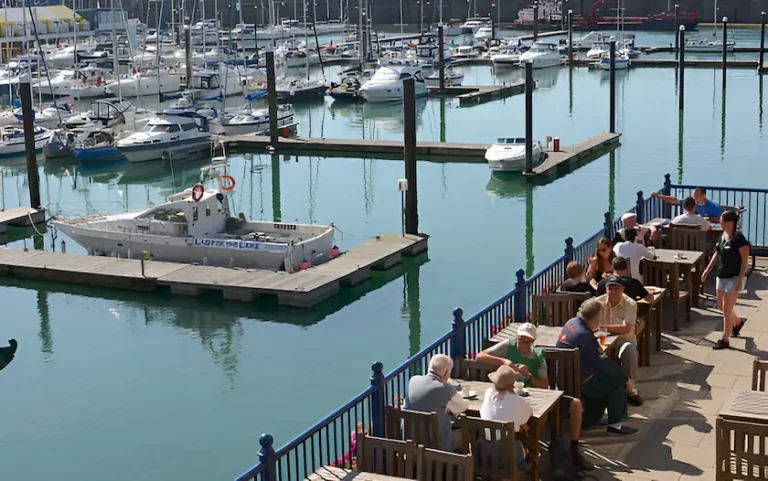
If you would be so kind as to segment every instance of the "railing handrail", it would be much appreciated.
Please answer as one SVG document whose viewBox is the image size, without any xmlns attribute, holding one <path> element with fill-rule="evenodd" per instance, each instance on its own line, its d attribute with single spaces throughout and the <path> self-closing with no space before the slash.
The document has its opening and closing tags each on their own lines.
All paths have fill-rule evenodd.
<svg viewBox="0 0 768 481">
<path fill-rule="evenodd" d="M 697 185 L 675 184 L 671 184 L 670 187 L 680 189 L 693 189 L 701 187 L 707 190 L 716 191 L 744 192 L 764 193 L 768 194 L 768 189 L 749 188 L 741 187 L 723 187 L 711 186 Z"/>
</svg>

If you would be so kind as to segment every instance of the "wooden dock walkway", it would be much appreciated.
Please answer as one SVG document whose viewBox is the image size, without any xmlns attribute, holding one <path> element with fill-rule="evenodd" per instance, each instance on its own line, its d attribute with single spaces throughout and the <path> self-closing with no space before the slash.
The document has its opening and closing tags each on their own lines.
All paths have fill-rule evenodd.
<svg viewBox="0 0 768 481">
<path fill-rule="evenodd" d="M 289 138 L 279 137 L 279 150 L 290 152 L 323 152 L 350 155 L 356 155 L 363 154 L 371 156 L 381 155 L 398 156 L 402 158 L 404 146 L 403 141 L 397 141 L 362 139 L 338 139 L 316 138 Z M 424 142 L 418 141 L 416 151 L 418 156 L 451 157 L 466 162 L 485 163 L 484 156 L 489 144 L 448 143 L 438 142 Z M 251 134 L 224 136 L 219 138 L 228 146 L 252 149 L 264 149 L 270 145 L 270 137 Z"/>
<path fill-rule="evenodd" d="M 429 87 L 429 94 L 435 96 L 456 96 L 459 100 L 459 107 L 472 106 L 488 102 L 494 100 L 501 99 L 521 94 L 525 92 L 525 82 L 517 82 L 515 83 L 487 86 L 458 86 L 444 87 L 442 90 L 438 87 Z"/>
<path fill-rule="evenodd" d="M 621 134 L 615 133 L 602 133 L 583 142 L 570 146 L 563 147 L 558 151 L 547 151 L 548 157 L 544 162 L 534 168 L 532 174 L 523 174 L 532 177 L 545 176 L 553 176 L 557 175 L 560 168 L 568 168 L 578 163 L 592 158 L 606 149 L 610 149 L 613 145 L 618 143 Z"/>
<path fill-rule="evenodd" d="M 649 67 L 676 68 L 679 64 L 679 60 L 672 58 L 667 59 L 632 59 L 630 68 Z M 685 59 L 685 67 L 708 68 L 714 68 L 718 69 L 722 67 L 722 61 L 710 59 L 692 59 L 694 60 Z M 759 62 L 752 60 L 728 60 L 728 68 L 756 68 Z M 595 64 L 595 60 L 577 59 L 572 61 L 573 66 L 587 66 L 591 67 Z"/>
<path fill-rule="evenodd" d="M 6 233 L 9 225 L 25 227 L 40 223 L 45 221 L 45 209 L 39 209 L 41 210 L 25 207 L 14 207 L 0 212 L 0 234 Z"/>
<path fill-rule="evenodd" d="M 385 270 L 401 262 L 403 256 L 415 256 L 427 250 L 428 237 L 388 234 L 352 248 L 329 262 L 293 274 L 266 270 L 230 268 L 155 261 L 145 261 L 145 277 L 141 273 L 141 260 L 68 254 L 0 247 L 0 274 L 29 279 L 140 291 L 152 291 L 160 287 L 168 287 L 173 294 L 197 296 L 207 291 L 220 291 L 227 300 L 249 302 L 263 296 L 277 296 L 279 305 L 309 308 L 338 293 L 340 286 L 356 285 L 370 278 L 372 270 Z"/>
</svg>

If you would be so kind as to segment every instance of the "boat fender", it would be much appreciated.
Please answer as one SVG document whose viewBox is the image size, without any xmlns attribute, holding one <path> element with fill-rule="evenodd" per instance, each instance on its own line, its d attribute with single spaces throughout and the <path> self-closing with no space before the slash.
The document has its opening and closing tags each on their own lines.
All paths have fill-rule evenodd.
<svg viewBox="0 0 768 481">
<path fill-rule="evenodd" d="M 232 191 L 235 187 L 236 183 L 234 178 L 230 174 L 226 174 L 219 177 L 219 186 L 221 190 L 226 191 Z M 225 179 L 228 182 L 224 182 Z"/>
<path fill-rule="evenodd" d="M 341 254 L 341 250 L 337 247 L 339 246 L 334 245 L 330 251 L 329 254 L 332 259 L 340 255 Z"/>
<path fill-rule="evenodd" d="M 202 199 L 204 192 L 205 188 L 202 184 L 198 183 L 193 186 L 192 191 L 192 198 L 194 202 L 198 202 Z"/>
<path fill-rule="evenodd" d="M 305 270 L 310 268 L 311 266 L 311 264 L 307 261 L 306 260 L 299 264 L 299 270 Z"/>
</svg>

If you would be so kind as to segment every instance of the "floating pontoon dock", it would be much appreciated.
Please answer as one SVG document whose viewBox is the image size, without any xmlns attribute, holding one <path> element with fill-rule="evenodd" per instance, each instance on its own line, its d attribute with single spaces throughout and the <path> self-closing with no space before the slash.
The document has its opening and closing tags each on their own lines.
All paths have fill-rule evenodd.
<svg viewBox="0 0 768 481">
<path fill-rule="evenodd" d="M 276 295 L 280 305 L 308 308 L 338 293 L 340 286 L 356 285 L 370 278 L 372 270 L 385 270 L 401 262 L 403 256 L 414 256 L 427 250 L 428 237 L 388 234 L 350 249 L 331 261 L 296 273 L 278 272 L 267 270 L 230 268 L 155 261 L 147 261 L 142 276 L 141 260 L 59 253 L 11 248 L 0 248 L 0 274 L 29 279 L 141 291 L 151 291 L 164 286 L 169 288 L 172 294 L 197 296 L 206 291 L 220 291 L 227 300 L 249 302 L 263 296 Z"/>
<path fill-rule="evenodd" d="M 605 149 L 611 149 L 619 140 L 621 134 L 615 133 L 603 133 L 578 144 L 571 146 L 562 147 L 559 151 L 547 151 L 548 156 L 543 163 L 533 168 L 532 174 L 524 174 L 528 176 L 553 176 L 557 175 L 560 168 L 568 168 L 580 162 L 590 159 Z"/>
<path fill-rule="evenodd" d="M 45 209 L 36 209 L 24 207 L 16 207 L 4 211 L 0 211 L 0 234 L 7 232 L 8 225 L 25 227 L 40 223 L 45 221 Z"/>
<path fill-rule="evenodd" d="M 444 87 L 442 90 L 438 87 L 429 87 L 428 89 L 430 94 L 436 96 L 457 96 L 460 107 L 476 105 L 494 100 L 501 99 L 524 93 L 525 91 L 525 82 L 518 82 L 514 83 L 489 86 L 454 86 Z"/>
</svg>

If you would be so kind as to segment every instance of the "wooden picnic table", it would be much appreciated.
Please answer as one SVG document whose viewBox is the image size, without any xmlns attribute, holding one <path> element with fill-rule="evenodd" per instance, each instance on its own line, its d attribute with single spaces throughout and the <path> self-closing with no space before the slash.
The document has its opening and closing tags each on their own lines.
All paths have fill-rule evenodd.
<svg viewBox="0 0 768 481">
<path fill-rule="evenodd" d="M 341 468 L 329 466 L 318 468 L 318 469 L 306 479 L 309 481 L 395 481 L 416 481 L 409 478 L 405 478 L 369 473 L 353 471 Z"/>
<path fill-rule="evenodd" d="M 754 391 L 733 391 L 729 396 L 723 405 L 718 415 L 725 419 L 758 424 L 768 424 L 768 392 Z"/>
<path fill-rule="evenodd" d="M 540 481 L 539 462 L 541 433 L 550 415 L 552 416 L 551 430 L 553 436 L 559 434 L 560 422 L 560 400 L 564 393 L 560 390 L 525 388 L 530 395 L 525 398 L 533 410 L 533 414 L 528 423 L 529 433 L 532 437 L 529 448 L 533 462 L 533 473 L 535 481 Z M 468 415 L 478 416 L 483 403 L 485 393 L 488 389 L 493 388 L 493 383 L 481 381 L 471 381 L 461 380 L 462 389 L 468 388 L 470 393 L 474 392 L 475 396 L 469 400 Z"/>
<path fill-rule="evenodd" d="M 537 337 L 534 342 L 534 346 L 539 347 L 555 347 L 562 331 L 562 327 L 557 327 L 542 325 L 537 325 Z M 513 323 L 500 331 L 489 340 L 499 342 L 517 338 L 517 331 L 520 325 L 519 323 Z M 606 338 L 605 349 L 611 348 L 619 335 L 609 334 Z"/>
<path fill-rule="evenodd" d="M 671 264 L 677 263 L 681 274 L 685 276 L 688 282 L 691 294 L 694 307 L 699 307 L 699 293 L 701 281 L 701 272 L 697 269 L 694 276 L 694 270 L 704 258 L 704 252 L 671 249 L 650 249 L 656 256 L 656 261 Z M 671 292 L 672 298 L 677 298 L 680 292 Z"/>
<path fill-rule="evenodd" d="M 648 323 L 645 328 L 650 329 L 650 324 L 653 310 L 655 312 L 655 329 L 656 351 L 660 351 L 661 343 L 662 322 L 663 304 L 663 297 L 667 289 L 653 286 L 644 286 L 654 297 L 652 301 L 647 301 L 643 299 L 637 301 L 638 307 L 638 317 L 644 316 Z M 645 366 L 650 365 L 650 349 L 646 349 L 644 355 Z"/>
</svg>

